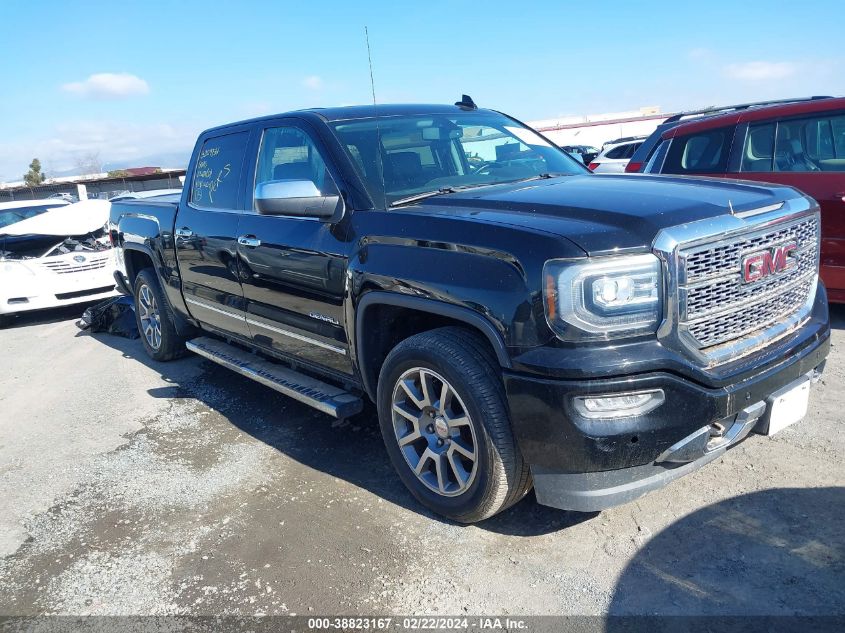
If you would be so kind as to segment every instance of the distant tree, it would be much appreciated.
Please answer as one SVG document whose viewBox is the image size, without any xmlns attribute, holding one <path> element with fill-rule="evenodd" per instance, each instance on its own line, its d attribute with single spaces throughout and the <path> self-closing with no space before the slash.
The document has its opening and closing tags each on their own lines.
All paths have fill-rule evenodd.
<svg viewBox="0 0 845 633">
<path fill-rule="evenodd" d="M 34 158 L 29 166 L 29 170 L 23 177 L 25 184 L 30 187 L 34 187 L 40 185 L 46 180 L 46 176 L 41 169 L 41 164 L 38 158 Z"/>
<path fill-rule="evenodd" d="M 123 178 L 131 176 L 131 173 L 127 170 L 117 169 L 119 170 L 113 170 L 108 172 L 107 175 L 110 178 Z"/>
</svg>

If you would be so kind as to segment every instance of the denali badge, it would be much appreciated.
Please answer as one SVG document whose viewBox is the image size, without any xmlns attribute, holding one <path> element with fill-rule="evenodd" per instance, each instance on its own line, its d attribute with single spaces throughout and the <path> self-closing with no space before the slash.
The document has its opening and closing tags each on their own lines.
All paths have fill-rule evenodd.
<svg viewBox="0 0 845 633">
<path fill-rule="evenodd" d="M 774 274 L 785 271 L 793 266 L 794 260 L 790 258 L 790 254 L 797 249 L 797 245 L 794 241 L 786 244 L 764 251 L 745 256 L 742 261 L 742 273 L 744 282 L 749 283 L 762 280 Z"/>
<path fill-rule="evenodd" d="M 311 318 L 323 321 L 330 323 L 334 325 L 339 325 L 339 321 L 332 317 L 318 313 L 314 312 L 310 312 L 309 315 Z"/>
</svg>

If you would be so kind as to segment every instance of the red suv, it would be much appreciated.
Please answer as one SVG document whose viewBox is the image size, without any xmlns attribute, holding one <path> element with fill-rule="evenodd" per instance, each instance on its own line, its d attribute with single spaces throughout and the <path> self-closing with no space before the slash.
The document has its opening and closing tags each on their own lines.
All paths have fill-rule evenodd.
<svg viewBox="0 0 845 633">
<path fill-rule="evenodd" d="M 830 301 L 845 303 L 845 98 L 829 98 L 767 107 L 760 107 L 683 123 L 662 133 L 660 143 L 642 172 L 649 173 L 715 176 L 768 182 L 794 186 L 819 201 L 822 215 L 821 277 L 827 287 Z"/>
</svg>

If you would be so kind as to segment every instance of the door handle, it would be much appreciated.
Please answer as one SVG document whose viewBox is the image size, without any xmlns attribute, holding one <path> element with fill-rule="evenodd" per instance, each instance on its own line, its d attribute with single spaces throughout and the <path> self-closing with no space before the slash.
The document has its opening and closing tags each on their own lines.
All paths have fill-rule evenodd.
<svg viewBox="0 0 845 633">
<path fill-rule="evenodd" d="M 175 233 L 177 237 L 189 237 L 193 236 L 193 232 L 189 228 L 185 227 L 177 229 L 176 229 Z"/>
<path fill-rule="evenodd" d="M 245 235 L 243 236 L 239 236 L 237 239 L 238 244 L 243 246 L 255 248 L 261 246 L 261 240 L 251 235 Z"/>
</svg>

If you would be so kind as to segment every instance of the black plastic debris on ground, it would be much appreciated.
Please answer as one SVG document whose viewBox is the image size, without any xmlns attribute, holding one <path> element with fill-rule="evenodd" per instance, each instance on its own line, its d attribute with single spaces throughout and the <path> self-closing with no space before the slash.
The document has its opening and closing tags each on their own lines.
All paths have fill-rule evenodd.
<svg viewBox="0 0 845 633">
<path fill-rule="evenodd" d="M 133 297 L 119 296 L 104 301 L 87 308 L 76 324 L 81 330 L 88 330 L 93 333 L 104 332 L 132 339 L 140 338 L 135 317 Z"/>
</svg>

